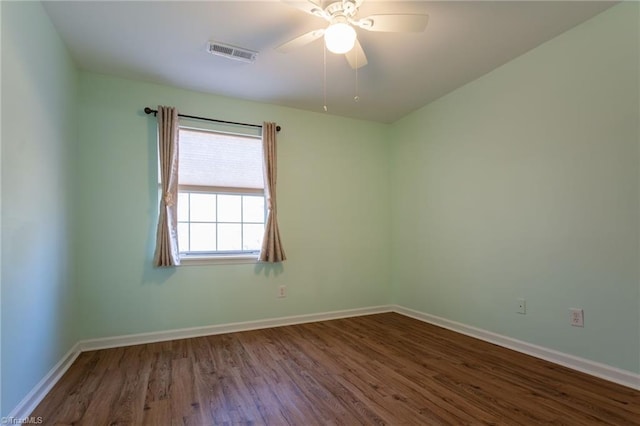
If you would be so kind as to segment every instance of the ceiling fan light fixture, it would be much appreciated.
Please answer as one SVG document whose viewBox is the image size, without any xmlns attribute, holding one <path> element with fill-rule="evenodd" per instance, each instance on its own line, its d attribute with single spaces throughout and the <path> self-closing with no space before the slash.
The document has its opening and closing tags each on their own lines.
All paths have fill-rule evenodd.
<svg viewBox="0 0 640 426">
<path fill-rule="evenodd" d="M 335 23 L 332 23 L 325 31 L 324 35 L 326 48 L 333 53 L 338 54 L 343 54 L 349 52 L 354 47 L 357 35 L 355 29 L 347 23 L 343 22 L 339 22 Z"/>
</svg>

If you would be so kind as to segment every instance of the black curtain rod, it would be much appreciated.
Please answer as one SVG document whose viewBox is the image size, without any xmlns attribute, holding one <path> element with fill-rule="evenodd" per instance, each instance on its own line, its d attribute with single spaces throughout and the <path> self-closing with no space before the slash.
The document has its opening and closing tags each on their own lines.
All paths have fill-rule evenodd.
<svg viewBox="0 0 640 426">
<path fill-rule="evenodd" d="M 262 125 L 253 124 L 237 122 L 221 120 L 208 118 L 183 114 L 178 114 L 179 117 L 189 118 L 194 119 L 213 122 L 228 124 L 243 126 L 249 127 L 262 128 Z M 147 115 L 152 114 L 157 115 L 157 110 L 152 109 L 148 107 L 144 107 L 144 111 Z M 282 126 L 276 126 L 276 131 L 280 131 Z"/>
</svg>

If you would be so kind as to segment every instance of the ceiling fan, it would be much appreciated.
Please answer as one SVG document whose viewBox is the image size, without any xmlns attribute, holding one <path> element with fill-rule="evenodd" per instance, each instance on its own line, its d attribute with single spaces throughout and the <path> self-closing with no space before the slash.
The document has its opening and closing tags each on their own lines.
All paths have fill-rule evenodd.
<svg viewBox="0 0 640 426">
<path fill-rule="evenodd" d="M 324 35 L 326 48 L 330 51 L 337 54 L 344 54 L 350 66 L 355 69 L 367 65 L 367 58 L 357 38 L 355 27 L 368 31 L 383 32 L 423 32 L 428 24 L 428 15 L 422 14 L 391 14 L 371 15 L 357 20 L 356 16 L 363 0 L 342 0 L 330 2 L 323 8 L 321 0 L 309 0 L 303 1 L 281 0 L 286 3 L 312 15 L 322 18 L 329 22 L 328 27 L 311 31 L 295 38 L 277 47 L 277 51 L 285 53 L 297 48 L 309 44 Z"/>
</svg>

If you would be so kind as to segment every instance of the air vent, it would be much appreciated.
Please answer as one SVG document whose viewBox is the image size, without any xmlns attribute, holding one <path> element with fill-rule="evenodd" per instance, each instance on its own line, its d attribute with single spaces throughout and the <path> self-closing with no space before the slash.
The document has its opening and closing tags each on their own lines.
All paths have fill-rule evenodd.
<svg viewBox="0 0 640 426">
<path fill-rule="evenodd" d="M 220 56 L 239 61 L 251 63 L 255 62 L 258 52 L 247 49 L 234 46 L 217 42 L 212 41 L 207 43 L 207 51 L 212 54 Z"/>
</svg>

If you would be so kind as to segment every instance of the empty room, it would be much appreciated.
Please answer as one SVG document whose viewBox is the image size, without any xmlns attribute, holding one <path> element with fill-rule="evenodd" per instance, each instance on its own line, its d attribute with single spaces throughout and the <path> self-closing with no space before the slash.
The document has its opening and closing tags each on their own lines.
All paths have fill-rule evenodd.
<svg viewBox="0 0 640 426">
<path fill-rule="evenodd" d="M 633 1 L 389 1 L 370 0 L 158 1 L 4 1 L 0 1 L 1 39 L 0 415 L 3 424 L 86 425 L 299 425 L 640 424 L 640 3 Z"/>
</svg>

